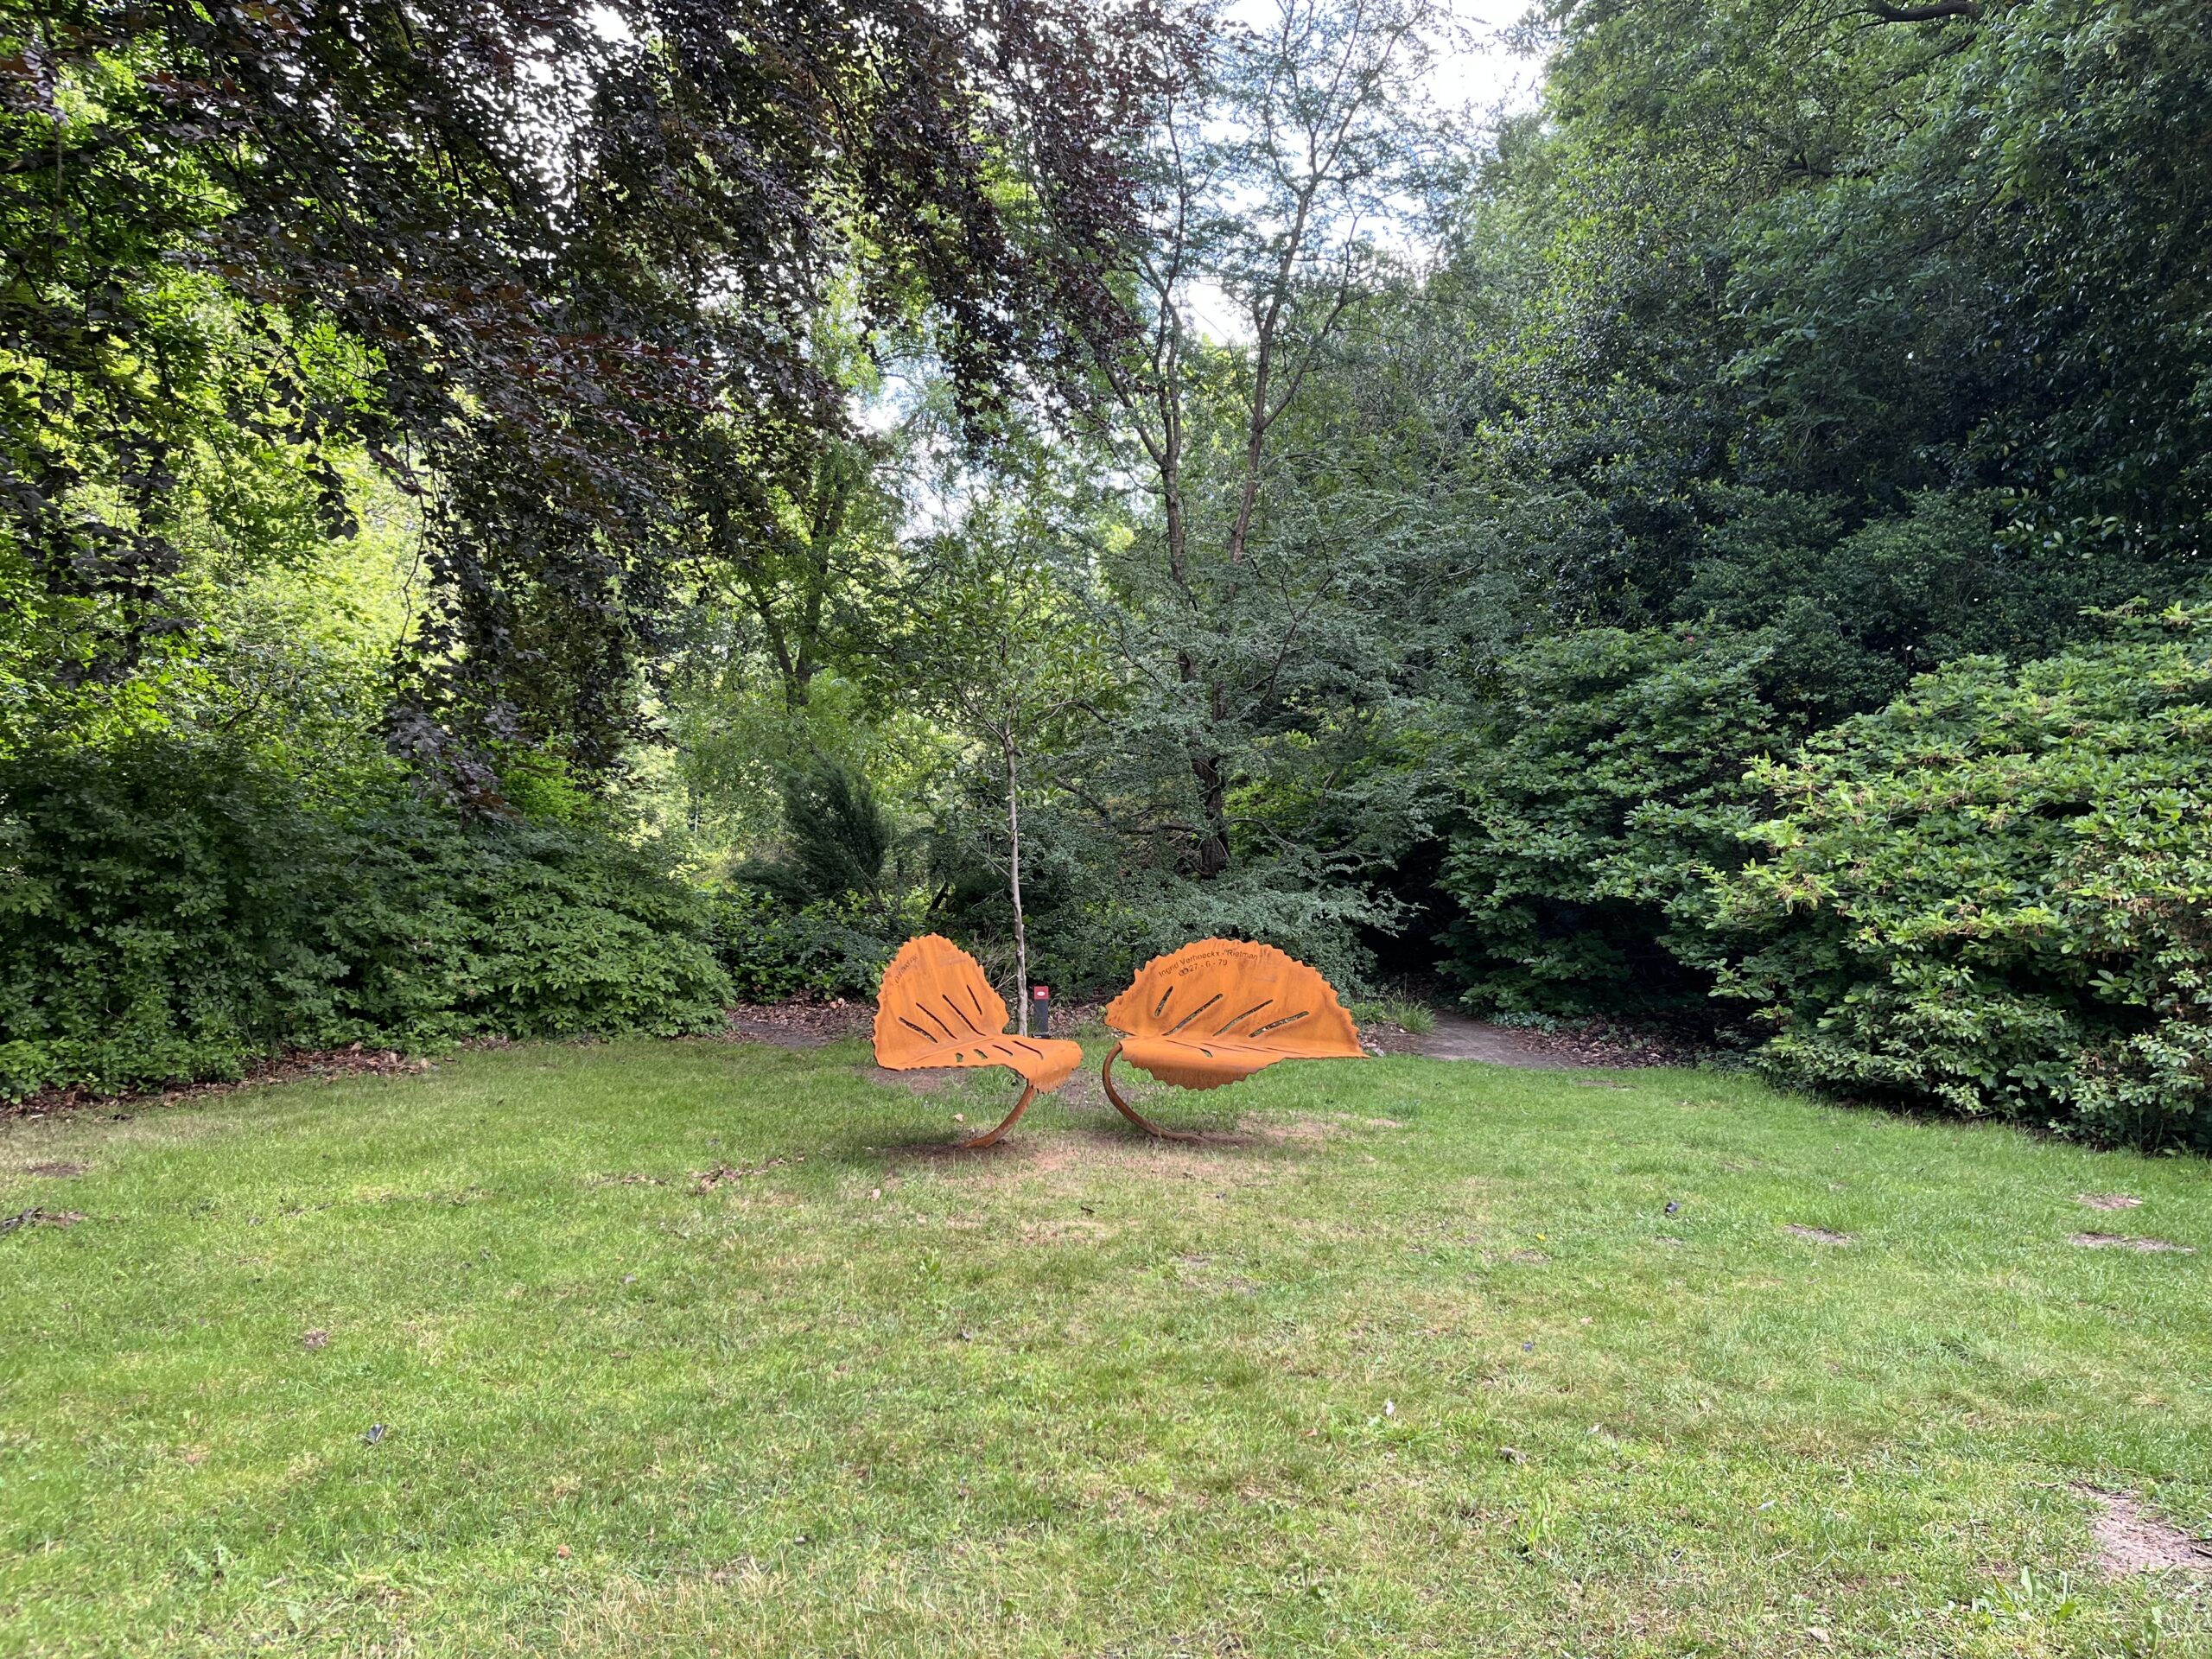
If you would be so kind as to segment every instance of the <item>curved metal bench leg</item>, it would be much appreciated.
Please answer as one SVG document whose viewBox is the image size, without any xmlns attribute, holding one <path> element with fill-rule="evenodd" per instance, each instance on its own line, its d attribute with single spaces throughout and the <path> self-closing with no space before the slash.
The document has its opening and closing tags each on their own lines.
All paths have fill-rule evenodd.
<svg viewBox="0 0 2212 1659">
<path fill-rule="evenodd" d="M 1021 1117 L 1037 1093 L 1036 1084 L 1029 1083 L 1005 1119 L 994 1128 L 970 1139 L 955 1143 L 954 1149 L 984 1149 L 997 1144 Z"/>
<path fill-rule="evenodd" d="M 1203 1137 L 1194 1133 L 1169 1129 L 1156 1124 L 1135 1109 L 1116 1090 L 1111 1081 L 1110 1071 L 1114 1058 L 1122 1052 L 1122 1045 L 1117 1042 L 1107 1055 L 1102 1066 L 1101 1080 L 1106 1094 L 1111 1103 L 1126 1119 L 1154 1136 L 1173 1141 L 1194 1143 L 1201 1142 Z"/>
</svg>

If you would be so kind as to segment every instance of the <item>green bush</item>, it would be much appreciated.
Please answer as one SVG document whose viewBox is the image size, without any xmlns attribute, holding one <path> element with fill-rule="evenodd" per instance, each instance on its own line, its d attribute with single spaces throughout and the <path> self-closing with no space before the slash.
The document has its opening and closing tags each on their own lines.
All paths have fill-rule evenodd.
<svg viewBox="0 0 2212 1659">
<path fill-rule="evenodd" d="M 1373 958 L 1359 942 L 1358 926 L 1376 916 L 1378 906 L 1359 885 L 1327 882 L 1284 860 L 1247 865 L 1202 880 L 1181 868 L 1185 849 L 1173 844 L 1141 849 L 1103 828 L 1091 811 L 1041 792 L 1022 807 L 1024 897 L 1032 982 L 1046 983 L 1063 999 L 1111 998 L 1151 959 L 1205 937 L 1233 937 L 1269 943 L 1316 968 L 1344 995 L 1366 988 Z M 1006 878 L 1004 804 L 978 790 L 939 819 L 931 839 L 931 874 L 937 888 L 926 924 L 960 941 L 1004 989 L 1013 984 L 1012 911 Z"/>
<path fill-rule="evenodd" d="M 728 984 L 710 950 L 709 917 L 698 897 L 609 834 L 578 824 L 467 823 L 397 791 L 341 816 L 308 809 L 296 785 L 232 746 L 143 736 L 108 749 L 29 750 L 0 761 L 0 1094 L 67 1084 L 105 1090 L 237 1074 L 255 1057 L 283 1047 L 370 1042 L 412 1046 L 474 1034 L 705 1030 L 716 1023 Z"/>
<path fill-rule="evenodd" d="M 734 872 L 733 886 L 713 897 L 716 949 L 738 997 L 758 1003 L 848 995 L 873 997 L 884 965 L 914 927 L 916 841 L 902 835 L 863 772 L 833 757 L 817 754 L 785 772 L 781 789 L 782 841 L 776 857 L 751 860 Z"/>
<path fill-rule="evenodd" d="M 1460 809 L 1440 883 L 1461 910 L 1444 932 L 1446 972 L 1467 988 L 1465 1001 L 1483 1010 L 1580 1016 L 1615 1012 L 1649 1014 L 1704 1008 L 1711 978 L 1701 968 L 1710 868 L 1737 861 L 1738 834 L 1753 818 L 1743 772 L 1752 756 L 1793 743 L 1799 727 L 1776 707 L 1782 642 L 1771 631 L 1641 632 L 1595 628 L 1530 645 L 1503 662 L 1452 763 Z"/>
<path fill-rule="evenodd" d="M 1752 832 L 1767 855 L 1715 885 L 1720 990 L 1754 1004 L 1775 1027 L 1758 1058 L 1778 1074 L 1824 1086 L 2044 1123 L 2097 1139 L 2212 1150 L 2212 608 L 2126 621 L 2116 639 L 2012 669 L 1994 658 L 1967 658 L 1916 681 L 1895 702 L 1814 739 L 1792 762 L 1757 766 L 1752 781 L 1781 801 L 1780 814 Z"/>
<path fill-rule="evenodd" d="M 16 1095 L 46 1084 L 78 1084 L 105 1089 L 236 1073 L 248 1058 L 283 1043 L 302 1023 L 324 1024 L 339 966 L 315 948 L 316 919 L 342 837 L 334 827 L 302 810 L 289 788 L 232 750 L 136 739 L 107 753 L 88 749 L 17 754 L 0 766 L 0 1090 Z"/>
<path fill-rule="evenodd" d="M 714 953 L 712 918 L 704 896 L 668 874 L 656 858 L 591 825 L 492 821 L 465 823 L 409 798 L 348 823 L 344 863 L 332 871 L 340 899 L 320 917 L 320 943 L 345 969 L 335 992 L 336 1036 L 351 1026 L 421 1043 L 469 1035 L 558 1036 L 639 1031 L 670 1036 L 718 1027 L 730 988 Z"/>
<path fill-rule="evenodd" d="M 715 950 L 738 999 L 761 1003 L 840 996 L 874 997 L 882 971 L 901 939 L 886 936 L 879 908 L 859 899 L 823 899 L 793 908 L 756 886 L 739 885 L 713 896 Z"/>
</svg>

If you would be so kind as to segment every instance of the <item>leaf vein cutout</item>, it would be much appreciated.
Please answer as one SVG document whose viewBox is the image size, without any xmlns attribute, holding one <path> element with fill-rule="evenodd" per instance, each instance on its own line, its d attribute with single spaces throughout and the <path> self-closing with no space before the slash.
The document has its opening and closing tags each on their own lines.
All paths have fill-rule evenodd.
<svg viewBox="0 0 2212 1659">
<path fill-rule="evenodd" d="M 1223 1000 L 1222 994 L 1217 993 L 1193 1009 L 1163 1034 L 1172 1036 L 1196 1020 L 1208 1009 Z"/>
</svg>

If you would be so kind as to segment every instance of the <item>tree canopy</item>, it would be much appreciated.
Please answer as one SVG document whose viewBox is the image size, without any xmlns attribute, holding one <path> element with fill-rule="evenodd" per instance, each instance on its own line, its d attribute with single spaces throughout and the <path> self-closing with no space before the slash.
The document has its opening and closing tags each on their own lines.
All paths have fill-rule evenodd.
<svg viewBox="0 0 2212 1659">
<path fill-rule="evenodd" d="M 606 772 L 636 733 L 639 680 L 708 557 L 777 534 L 777 505 L 849 430 L 843 385 L 813 346 L 815 322 L 840 296 L 867 325 L 921 330 L 962 400 L 982 407 L 1014 377 L 1072 389 L 1071 364 L 1124 327 L 1104 275 L 1135 222 L 1128 148 L 1171 58 L 1147 10 L 1025 0 L 945 8 L 912 0 L 766 6 L 454 3 L 204 6 L 41 3 L 1 11 L 0 207 L 12 271 L 0 327 L 6 361 L 6 530 L 46 618 L 48 674 L 64 683 L 113 683 L 191 624 L 174 590 L 195 510 L 226 517 L 237 473 L 296 474 L 328 534 L 347 518 L 333 451 L 355 443 L 423 504 L 423 601 L 391 733 L 400 748 L 480 793 L 497 787 L 487 749 L 505 741 L 556 745 L 586 773 Z"/>
</svg>

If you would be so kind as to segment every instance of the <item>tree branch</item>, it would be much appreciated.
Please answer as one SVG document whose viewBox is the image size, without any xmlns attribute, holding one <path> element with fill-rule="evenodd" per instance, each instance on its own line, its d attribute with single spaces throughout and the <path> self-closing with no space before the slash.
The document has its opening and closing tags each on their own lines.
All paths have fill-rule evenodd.
<svg viewBox="0 0 2212 1659">
<path fill-rule="evenodd" d="M 1880 22 L 1906 24 L 1957 18 L 1978 20 L 1982 11 L 1981 0 L 1931 0 L 1931 3 L 1902 6 L 1887 3 L 1885 0 L 1871 0 L 1865 10 Z"/>
</svg>

